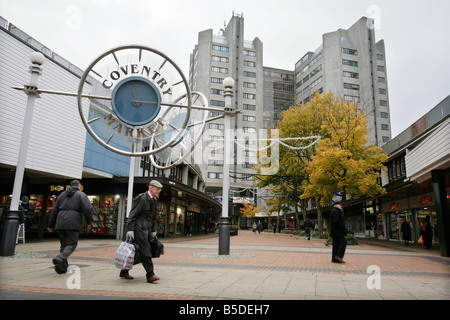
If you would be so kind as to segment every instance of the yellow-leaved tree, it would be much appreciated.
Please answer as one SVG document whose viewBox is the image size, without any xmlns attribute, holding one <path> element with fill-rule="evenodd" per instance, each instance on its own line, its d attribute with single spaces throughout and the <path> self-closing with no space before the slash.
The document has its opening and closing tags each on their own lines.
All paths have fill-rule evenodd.
<svg viewBox="0 0 450 320">
<path fill-rule="evenodd" d="M 377 179 L 385 167 L 383 163 L 387 161 L 387 156 L 381 148 L 373 144 L 367 146 L 367 117 L 354 102 L 347 101 L 342 98 L 334 98 L 321 105 L 322 122 L 321 129 L 323 137 L 318 143 L 314 154 L 306 167 L 309 179 L 304 181 L 304 192 L 301 198 L 319 198 L 322 205 L 329 204 L 334 192 L 339 191 L 356 199 L 362 197 L 374 197 L 384 193 L 384 188 L 377 183 Z M 317 94 L 314 99 L 321 99 Z"/>
<path fill-rule="evenodd" d="M 277 173 L 271 176 L 265 176 L 260 174 L 261 163 L 255 167 L 259 187 L 277 186 L 282 193 L 284 200 L 293 203 L 297 217 L 297 204 L 300 203 L 305 218 L 306 207 L 304 202 L 308 199 L 315 198 L 317 204 L 319 231 L 322 231 L 322 222 L 321 205 L 331 204 L 331 199 L 334 192 L 340 191 L 346 194 L 351 194 L 352 198 L 371 197 L 384 193 L 384 189 L 377 184 L 377 179 L 380 175 L 387 157 L 381 148 L 373 145 L 367 145 L 367 117 L 354 102 L 350 102 L 338 97 L 334 97 L 333 92 L 321 95 L 317 94 L 306 104 L 297 104 L 282 112 L 282 119 L 277 126 L 279 136 L 289 146 L 280 146 L 279 159 L 279 169 Z M 304 139 L 297 139 L 301 137 L 312 137 L 321 136 L 320 142 L 313 144 L 314 138 Z"/>
</svg>

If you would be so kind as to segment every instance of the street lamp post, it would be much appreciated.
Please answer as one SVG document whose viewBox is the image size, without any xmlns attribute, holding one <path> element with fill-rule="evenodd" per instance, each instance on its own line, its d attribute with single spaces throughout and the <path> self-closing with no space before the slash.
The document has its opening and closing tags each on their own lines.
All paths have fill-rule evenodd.
<svg viewBox="0 0 450 320">
<path fill-rule="evenodd" d="M 230 251 L 230 219 L 228 215 L 229 193 L 229 169 L 231 149 L 230 144 L 231 119 L 235 114 L 234 109 L 231 102 L 233 95 L 234 79 L 228 77 L 223 80 L 225 104 L 224 113 L 224 153 L 223 176 L 222 206 L 222 213 L 221 220 L 219 224 L 219 255 L 229 255 Z"/>
<path fill-rule="evenodd" d="M 30 70 L 31 75 L 30 80 L 30 84 L 25 86 L 24 90 L 28 97 L 26 107 L 21 140 L 14 182 L 10 209 L 6 216 L 6 220 L 4 223 L 3 231 L 0 243 L 0 256 L 10 256 L 14 255 L 17 235 L 20 218 L 20 212 L 19 205 L 24 175 L 27 152 L 33 114 L 35 99 L 39 96 L 37 92 L 38 79 L 42 71 L 41 65 L 45 62 L 45 58 L 41 52 L 35 52 L 30 55 L 30 59 L 32 63 Z"/>
</svg>

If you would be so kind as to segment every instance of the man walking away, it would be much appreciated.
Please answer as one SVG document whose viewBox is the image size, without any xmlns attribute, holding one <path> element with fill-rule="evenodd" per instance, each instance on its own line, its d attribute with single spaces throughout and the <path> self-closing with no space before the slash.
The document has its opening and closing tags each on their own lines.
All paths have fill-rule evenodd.
<svg viewBox="0 0 450 320">
<path fill-rule="evenodd" d="M 307 219 L 304 224 L 305 228 L 305 235 L 308 241 L 309 239 L 310 241 L 311 236 L 311 232 L 314 227 L 314 224 L 310 221 L 312 220 Z"/>
<path fill-rule="evenodd" d="M 59 232 L 60 246 L 60 254 L 52 260 L 55 267 L 55 271 L 59 274 L 67 273 L 68 263 L 68 258 L 76 249 L 82 223 L 82 216 L 83 214 L 89 229 L 93 219 L 93 210 L 89 200 L 85 193 L 80 191 L 81 185 L 80 181 L 75 180 L 71 182 L 70 187 L 59 196 L 56 201 L 49 220 L 48 229 L 51 233 L 55 229 Z"/>
<path fill-rule="evenodd" d="M 334 206 L 330 213 L 330 235 L 332 239 L 332 263 L 345 263 L 343 259 L 345 252 L 347 243 L 345 237 L 347 233 L 345 226 L 344 219 L 342 212 L 342 192 L 336 192 L 332 200 L 332 203 Z"/>
</svg>

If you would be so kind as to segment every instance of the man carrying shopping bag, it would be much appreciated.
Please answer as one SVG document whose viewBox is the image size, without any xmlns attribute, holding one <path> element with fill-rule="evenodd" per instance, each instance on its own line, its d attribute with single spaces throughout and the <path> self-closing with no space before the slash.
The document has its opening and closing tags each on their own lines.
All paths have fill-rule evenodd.
<svg viewBox="0 0 450 320">
<path fill-rule="evenodd" d="M 128 218 L 127 227 L 128 232 L 127 232 L 126 237 L 134 240 L 134 241 L 138 246 L 138 252 L 143 266 L 146 271 L 146 276 L 147 282 L 151 283 L 160 279 L 154 273 L 154 268 L 152 260 L 151 246 L 150 241 L 156 237 L 156 219 L 157 199 L 162 188 L 162 184 L 155 180 L 152 180 L 149 185 L 149 189 L 148 191 L 137 196 L 134 202 Z M 128 279 L 133 279 L 127 270 L 121 270 L 120 277 Z"/>
</svg>

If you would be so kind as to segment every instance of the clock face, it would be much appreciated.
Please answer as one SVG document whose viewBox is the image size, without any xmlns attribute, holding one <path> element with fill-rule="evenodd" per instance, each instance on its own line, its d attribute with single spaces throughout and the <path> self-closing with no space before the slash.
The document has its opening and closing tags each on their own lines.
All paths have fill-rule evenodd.
<svg viewBox="0 0 450 320">
<path fill-rule="evenodd" d="M 161 108 L 161 96 L 159 91 L 155 85 L 148 79 L 137 77 L 131 77 L 123 80 L 117 84 L 112 93 L 112 108 L 116 116 L 125 123 L 134 126 L 139 126 L 147 124 L 156 118 Z"/>
<path fill-rule="evenodd" d="M 148 47 L 135 45 L 114 48 L 102 54 L 89 65 L 81 77 L 77 94 L 80 117 L 86 129 L 93 138 L 104 147 L 119 154 L 130 156 L 143 156 L 158 153 L 183 139 L 183 132 L 188 125 L 191 111 L 191 94 L 187 80 L 181 70 L 169 57 L 158 51 Z M 160 144 L 150 142 L 159 122 L 167 122 L 164 118 L 166 111 L 172 108 L 179 108 L 182 115 L 177 120 L 176 127 L 180 129 L 168 135 L 169 139 Z M 179 103 L 180 97 L 184 97 L 183 103 Z"/>
</svg>

